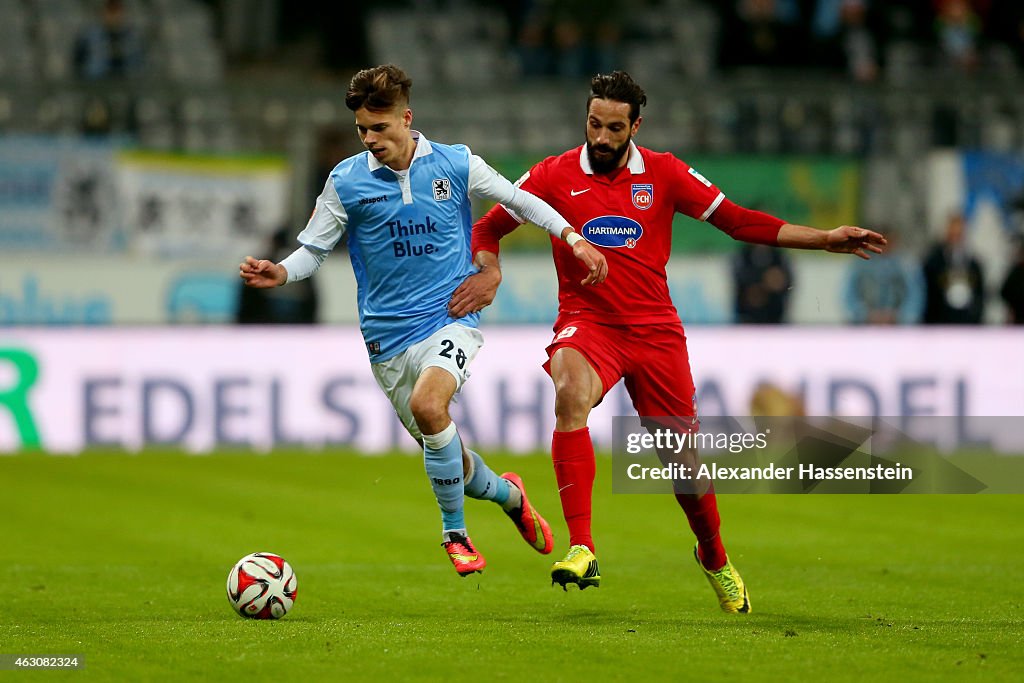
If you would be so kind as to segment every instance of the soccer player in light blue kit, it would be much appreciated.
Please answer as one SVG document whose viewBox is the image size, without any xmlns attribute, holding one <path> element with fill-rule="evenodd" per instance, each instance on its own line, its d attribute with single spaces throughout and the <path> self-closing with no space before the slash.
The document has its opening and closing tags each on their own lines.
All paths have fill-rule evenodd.
<svg viewBox="0 0 1024 683">
<path fill-rule="evenodd" d="M 394 64 L 362 70 L 351 79 L 345 105 L 354 112 L 357 131 L 367 151 L 344 160 L 333 169 L 308 223 L 298 238 L 302 246 L 278 264 L 248 256 L 239 268 L 244 284 L 262 289 L 305 279 L 315 272 L 346 231 L 356 282 L 360 325 L 375 377 L 409 433 L 423 446 L 425 469 L 441 510 L 444 548 L 460 576 L 482 571 L 486 563 L 469 538 L 463 512 L 464 496 L 496 501 L 510 517 L 527 543 L 543 554 L 552 552 L 551 527 L 528 502 L 522 481 L 514 472 L 496 475 L 477 454 L 463 445 L 447 409 L 469 374 L 468 366 L 484 342 L 478 328 L 479 308 L 459 319 L 448 316 L 448 303 L 457 287 L 469 278 L 481 278 L 481 285 L 501 276 L 496 268 L 477 272 L 470 255 L 471 196 L 499 202 L 572 245 L 574 253 L 588 268 L 585 284 L 599 284 L 607 275 L 606 259 L 545 202 L 516 187 L 463 145 L 438 144 L 411 129 L 412 113 L 408 105 L 411 79 Z"/>
</svg>

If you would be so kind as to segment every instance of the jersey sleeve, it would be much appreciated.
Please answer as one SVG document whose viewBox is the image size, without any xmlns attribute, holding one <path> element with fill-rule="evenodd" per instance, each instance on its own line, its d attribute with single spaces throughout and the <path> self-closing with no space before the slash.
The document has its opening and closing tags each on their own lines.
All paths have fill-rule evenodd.
<svg viewBox="0 0 1024 683">
<path fill-rule="evenodd" d="M 784 223 L 781 219 L 766 213 L 745 208 L 735 204 L 726 198 L 720 204 L 708 220 L 712 225 L 736 240 L 773 246 L 778 246 L 778 235 Z"/>
<path fill-rule="evenodd" d="M 470 192 L 473 196 L 486 198 L 504 205 L 523 222 L 528 221 L 544 229 L 555 237 L 560 237 L 562 232 L 569 224 L 561 215 L 546 202 L 533 194 L 512 183 L 485 163 L 479 156 L 470 155 Z"/>
<path fill-rule="evenodd" d="M 473 257 L 480 251 L 487 251 L 498 254 L 500 250 L 499 240 L 527 221 L 513 210 L 501 204 L 497 204 L 473 225 L 471 241 Z M 534 177 L 541 167 L 540 163 L 532 169 L 523 174 L 514 184 L 517 188 L 529 190 L 535 183 Z"/>
<path fill-rule="evenodd" d="M 302 245 L 311 250 L 326 253 L 331 251 L 345 232 L 348 220 L 347 213 L 338 195 L 332 176 L 328 178 L 323 190 L 317 199 L 314 210 L 306 226 L 298 236 L 298 240 Z"/>
<path fill-rule="evenodd" d="M 704 176 L 684 162 L 674 157 L 670 157 L 671 172 L 675 179 L 675 211 L 704 222 L 718 207 L 725 198 L 724 194 Z"/>
</svg>

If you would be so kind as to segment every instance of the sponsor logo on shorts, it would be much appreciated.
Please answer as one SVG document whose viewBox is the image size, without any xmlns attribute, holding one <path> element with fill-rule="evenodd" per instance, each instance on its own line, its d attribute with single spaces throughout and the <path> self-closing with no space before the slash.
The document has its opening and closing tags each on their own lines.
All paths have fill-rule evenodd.
<svg viewBox="0 0 1024 683">
<path fill-rule="evenodd" d="M 635 220 L 621 216 L 602 216 L 592 219 L 583 225 L 580 232 L 591 243 L 599 246 L 615 248 L 621 247 L 634 248 L 643 234 L 643 226 Z"/>
</svg>

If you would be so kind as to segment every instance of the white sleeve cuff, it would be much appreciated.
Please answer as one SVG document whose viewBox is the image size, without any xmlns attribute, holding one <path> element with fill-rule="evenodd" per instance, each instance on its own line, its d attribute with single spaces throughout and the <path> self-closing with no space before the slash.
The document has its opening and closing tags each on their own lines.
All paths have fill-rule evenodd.
<svg viewBox="0 0 1024 683">
<path fill-rule="evenodd" d="M 316 272 L 325 260 L 328 252 L 315 250 L 302 245 L 279 263 L 287 269 L 286 284 L 308 278 Z"/>
</svg>

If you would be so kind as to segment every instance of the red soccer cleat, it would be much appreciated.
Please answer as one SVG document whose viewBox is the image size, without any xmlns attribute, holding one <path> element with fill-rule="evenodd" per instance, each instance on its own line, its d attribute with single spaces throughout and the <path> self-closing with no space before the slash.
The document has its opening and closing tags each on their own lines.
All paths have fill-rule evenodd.
<svg viewBox="0 0 1024 683">
<path fill-rule="evenodd" d="M 456 533 L 450 533 L 448 541 L 441 543 L 459 575 L 464 577 L 475 572 L 482 572 L 486 565 L 486 560 L 474 547 L 469 537 Z"/>
<path fill-rule="evenodd" d="M 552 552 L 553 546 L 553 538 L 550 526 L 540 514 L 529 502 L 522 479 L 515 472 L 506 472 L 500 476 L 517 487 L 522 495 L 521 508 L 505 512 L 513 521 L 524 540 L 536 550 L 542 554 L 548 554 Z"/>
</svg>

